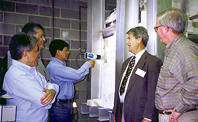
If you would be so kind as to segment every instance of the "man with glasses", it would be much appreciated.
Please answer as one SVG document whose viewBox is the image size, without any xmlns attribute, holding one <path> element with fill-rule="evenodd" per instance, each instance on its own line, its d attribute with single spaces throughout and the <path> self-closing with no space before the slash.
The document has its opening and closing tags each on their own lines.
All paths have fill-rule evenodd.
<svg viewBox="0 0 198 122">
<path fill-rule="evenodd" d="M 37 37 L 39 49 L 40 50 L 44 48 L 44 44 L 46 41 L 44 33 L 44 29 L 40 24 L 31 22 L 32 23 L 29 23 L 25 24 L 23 28 L 22 27 L 22 32 L 26 33 L 27 34 L 35 37 L 36 39 Z M 50 77 L 48 72 L 43 64 L 41 60 L 41 58 L 38 59 L 38 64 L 36 68 L 38 72 L 39 72 L 45 77 L 47 81 L 50 81 Z"/>
<path fill-rule="evenodd" d="M 198 104 L 198 46 L 194 43 L 186 38 L 183 33 L 185 31 L 186 21 L 184 13 L 178 9 L 173 9 L 173 8 L 164 11 L 160 13 L 157 18 L 156 27 L 154 28 L 160 38 L 161 43 L 167 44 L 166 45 L 164 53 L 165 53 L 164 62 L 160 72 L 156 89 L 155 104 L 159 112 L 159 122 L 191 122 L 198 121 L 198 110 L 196 109 Z"/>
</svg>

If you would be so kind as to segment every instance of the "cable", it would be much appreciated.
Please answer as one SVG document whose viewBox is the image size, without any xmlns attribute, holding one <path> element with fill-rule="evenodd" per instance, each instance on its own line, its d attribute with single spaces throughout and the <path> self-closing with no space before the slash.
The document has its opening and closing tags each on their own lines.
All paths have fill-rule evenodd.
<svg viewBox="0 0 198 122">
<path fill-rule="evenodd" d="M 52 0 L 52 40 L 54 40 L 54 13 L 55 15 L 54 8 L 54 0 Z"/>
<path fill-rule="evenodd" d="M 80 58 L 81 54 L 83 56 L 86 51 L 86 49 L 82 49 L 82 41 L 81 43 L 82 39 L 81 40 L 82 37 L 81 32 L 82 28 L 81 27 L 81 21 L 82 23 L 81 19 L 82 21 L 81 14 L 81 9 L 84 8 L 88 8 L 84 6 L 79 6 L 79 44 L 80 42 L 79 47 L 80 51 L 76 56 L 75 60 L 77 67 L 81 67 L 80 66 L 77 59 L 78 59 L 79 56 Z"/>
<path fill-rule="evenodd" d="M 79 7 L 79 22 L 80 20 L 79 25 L 79 32 L 80 30 L 79 34 L 80 48 L 80 53 L 85 53 L 86 51 L 86 49 L 83 50 L 82 47 L 81 43 L 82 45 L 81 40 L 81 36 L 82 38 L 81 33 L 81 21 L 82 23 L 81 19 L 82 21 L 81 14 L 81 10 L 82 8 L 86 8 L 88 7 L 80 6 Z"/>
</svg>

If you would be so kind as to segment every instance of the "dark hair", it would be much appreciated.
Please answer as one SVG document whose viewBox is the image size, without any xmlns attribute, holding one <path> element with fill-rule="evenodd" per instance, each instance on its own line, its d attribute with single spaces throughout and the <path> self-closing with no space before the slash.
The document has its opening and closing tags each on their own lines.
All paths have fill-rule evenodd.
<svg viewBox="0 0 198 122">
<path fill-rule="evenodd" d="M 31 51 L 35 45 L 36 43 L 35 44 L 31 42 L 35 42 L 30 40 L 35 38 L 29 38 L 31 37 L 24 33 L 20 33 L 15 35 L 11 38 L 11 41 L 9 45 L 9 48 L 12 59 L 18 60 L 22 58 L 22 55 L 25 49 L 26 50 Z"/>
<path fill-rule="evenodd" d="M 43 30 L 44 33 L 44 29 L 40 24 L 31 22 L 32 23 L 29 23 L 25 24 L 23 28 L 22 27 L 22 32 L 26 33 L 27 34 L 35 34 L 37 29 L 39 29 Z"/>
<path fill-rule="evenodd" d="M 142 38 L 142 41 L 145 47 L 146 47 L 149 37 L 147 32 L 146 28 L 145 28 L 141 26 L 137 26 L 139 27 L 131 28 L 127 33 L 127 34 L 131 34 L 137 39 L 138 38 Z"/>
<path fill-rule="evenodd" d="M 57 50 L 61 50 L 62 51 L 64 47 L 67 47 L 69 50 L 69 44 L 63 40 L 57 39 L 56 39 L 52 41 L 49 46 L 49 50 L 53 58 L 54 57 L 55 57 Z"/>
</svg>

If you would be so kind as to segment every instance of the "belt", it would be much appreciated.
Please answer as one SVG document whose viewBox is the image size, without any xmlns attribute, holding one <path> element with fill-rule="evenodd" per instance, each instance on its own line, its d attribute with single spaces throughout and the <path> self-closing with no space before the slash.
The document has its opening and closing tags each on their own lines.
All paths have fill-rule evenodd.
<svg viewBox="0 0 198 122">
<path fill-rule="evenodd" d="M 57 99 L 57 102 L 70 103 L 74 102 L 73 101 L 72 99 Z"/>
<path fill-rule="evenodd" d="M 164 110 L 158 110 L 159 114 L 162 114 L 169 115 L 173 112 L 168 112 Z"/>
</svg>

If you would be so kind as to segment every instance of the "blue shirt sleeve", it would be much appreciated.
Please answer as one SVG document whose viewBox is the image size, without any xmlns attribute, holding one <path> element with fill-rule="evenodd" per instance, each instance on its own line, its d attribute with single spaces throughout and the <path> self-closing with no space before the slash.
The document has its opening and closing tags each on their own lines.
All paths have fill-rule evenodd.
<svg viewBox="0 0 198 122">
<path fill-rule="evenodd" d="M 70 67 L 65 66 L 61 65 L 57 66 L 52 64 L 52 65 L 47 68 L 51 75 L 52 78 L 53 76 L 56 80 L 61 81 L 71 82 L 74 83 L 79 81 L 83 79 L 84 79 L 85 76 L 89 73 L 89 69 L 91 66 L 91 65 L 88 61 L 86 62 L 78 69 L 77 70 Z"/>
</svg>

